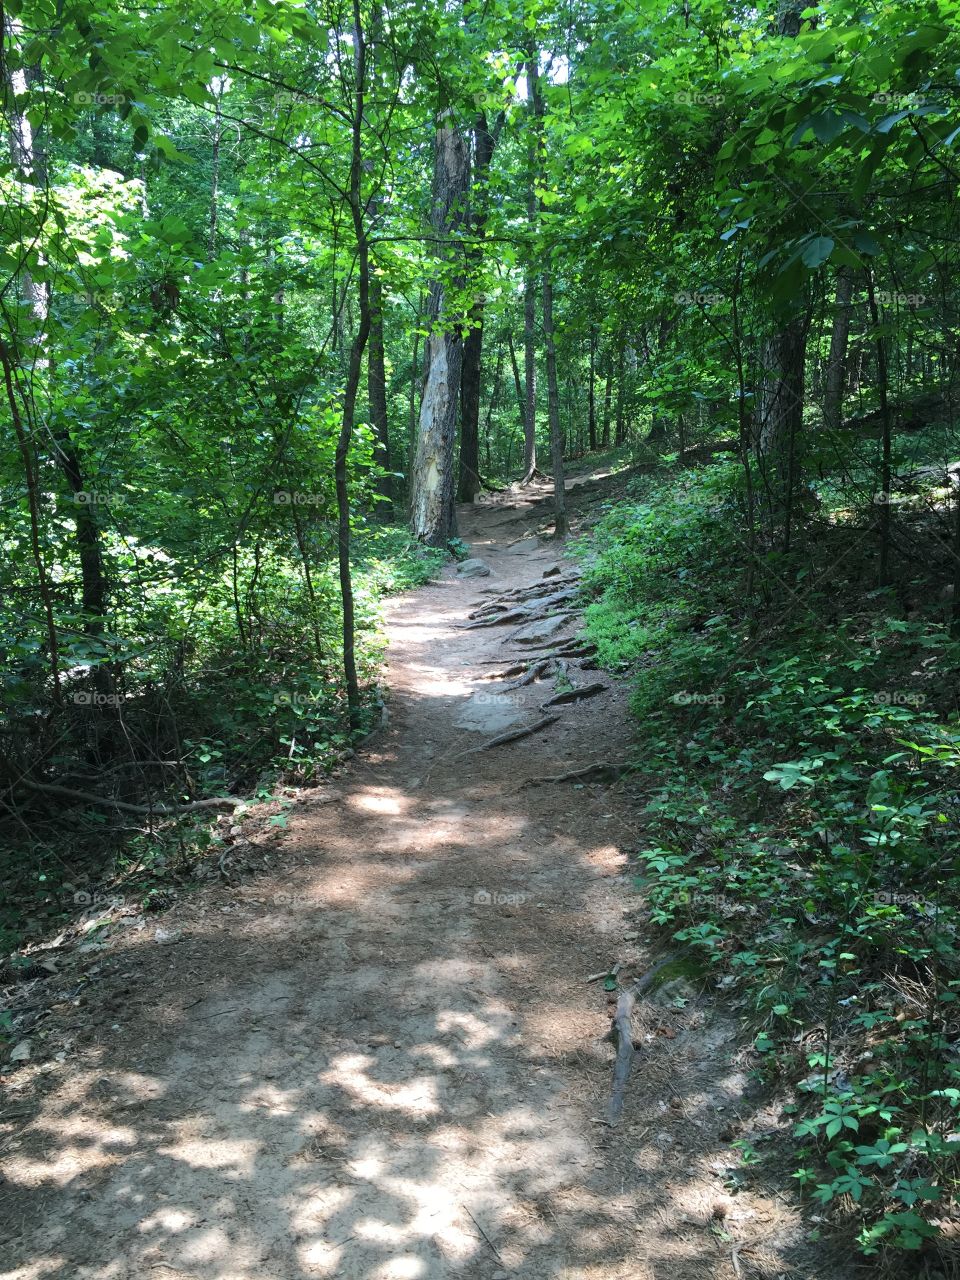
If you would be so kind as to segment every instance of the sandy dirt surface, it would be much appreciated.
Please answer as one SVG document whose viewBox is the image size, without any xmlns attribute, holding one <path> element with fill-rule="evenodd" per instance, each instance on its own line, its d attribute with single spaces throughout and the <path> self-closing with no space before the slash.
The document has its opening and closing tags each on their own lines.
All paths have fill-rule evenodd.
<svg viewBox="0 0 960 1280">
<path fill-rule="evenodd" d="M 272 872 L 232 887 L 212 884 L 103 950 L 85 1007 L 68 1010 L 75 1036 L 63 1061 L 31 1062 L 7 1078 L 12 1117 L 3 1157 L 1 1274 L 4 1280 L 504 1280 L 681 1280 L 844 1276 L 808 1254 L 791 1191 L 745 1177 L 730 1138 L 763 1128 L 734 1022 L 707 995 L 666 988 L 638 1005 L 636 1059 L 619 1128 L 602 1123 L 611 1083 L 610 996 L 588 977 L 620 960 L 625 978 L 650 966 L 628 860 L 641 838 L 640 810 L 627 785 L 525 783 L 599 760 L 624 760 L 634 731 L 623 686 L 564 709 L 551 727 L 520 742 L 478 752 L 471 749 L 512 725 L 531 723 L 555 688 L 546 681 L 506 694 L 494 676 L 520 653 L 511 626 L 464 630 L 469 611 L 496 592 L 540 580 L 558 551 L 534 537 L 537 490 L 508 494 L 461 515 L 461 535 L 491 568 L 491 576 L 464 581 L 451 566 L 437 583 L 392 602 L 387 610 L 389 721 L 331 786 L 304 793 L 294 808 Z"/>
</svg>

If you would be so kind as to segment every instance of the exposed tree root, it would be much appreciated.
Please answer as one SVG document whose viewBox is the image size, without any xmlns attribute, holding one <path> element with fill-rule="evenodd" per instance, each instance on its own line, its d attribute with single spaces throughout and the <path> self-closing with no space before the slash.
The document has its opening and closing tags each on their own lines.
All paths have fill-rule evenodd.
<svg viewBox="0 0 960 1280">
<path fill-rule="evenodd" d="M 549 660 L 544 660 L 531 666 L 523 676 L 503 688 L 502 692 L 508 692 L 525 686 L 548 674 L 551 665 Z"/>
<path fill-rule="evenodd" d="M 200 800 L 177 806 L 135 804 L 52 784 L 39 783 L 26 778 L 20 778 L 18 784 L 38 792 L 81 803 L 116 809 L 125 812 L 143 815 L 174 816 L 187 812 L 227 807 L 237 807 L 244 803 L 242 799 L 231 797 L 219 797 Z"/>
<path fill-rule="evenodd" d="M 599 762 L 559 774 L 528 779 L 521 783 L 521 787 L 582 781 L 594 781 L 611 783 L 617 781 L 628 772 L 628 767 L 607 762 Z"/>
<path fill-rule="evenodd" d="M 551 706 L 577 702 L 597 695 L 607 690 L 609 686 L 598 681 L 592 684 L 564 691 L 555 695 L 543 704 L 544 708 Z"/>
<path fill-rule="evenodd" d="M 612 1091 L 607 1110 L 607 1121 L 610 1127 L 615 1127 L 621 1118 L 624 1104 L 625 1091 L 635 1051 L 633 1037 L 632 1015 L 636 997 L 631 989 L 620 992 L 609 1036 L 615 1046 L 616 1054 L 614 1066 Z"/>
<path fill-rule="evenodd" d="M 528 726 L 502 734 L 473 749 L 473 752 L 478 752 L 525 738 L 548 727 L 559 719 L 559 715 L 548 715 Z"/>
</svg>

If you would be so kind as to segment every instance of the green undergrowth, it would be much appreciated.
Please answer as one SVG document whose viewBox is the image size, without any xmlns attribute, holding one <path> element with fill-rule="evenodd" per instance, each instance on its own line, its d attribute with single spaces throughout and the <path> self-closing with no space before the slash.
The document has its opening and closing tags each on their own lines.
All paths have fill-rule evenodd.
<svg viewBox="0 0 960 1280">
<path fill-rule="evenodd" d="M 380 603 L 385 596 L 419 586 L 437 574 L 449 553 L 415 544 L 404 528 L 370 523 L 359 528 L 353 540 L 358 669 L 366 697 L 359 730 L 349 728 L 342 674 L 339 593 L 335 558 L 317 560 L 308 586 L 290 549 L 279 544 L 261 552 L 255 565 L 240 559 L 237 573 L 244 587 L 256 574 L 258 603 L 238 635 L 234 588 L 229 578 L 199 584 L 173 582 L 121 621 L 125 635 L 67 637 L 61 654 L 66 672 L 60 742 L 51 750 L 41 732 L 47 708 L 42 653 L 12 636 L 0 648 L 5 768 L 12 784 L 24 773 L 43 774 L 78 791 L 162 804 L 226 795 L 269 800 L 279 786 L 309 785 L 329 775 L 378 722 L 381 699 L 378 682 L 383 652 Z M 24 823 L 0 823 L 0 873 L 5 889 L 0 909 L 0 955 L 51 930 L 74 913 L 73 886 L 95 885 L 108 896 L 117 878 L 134 874 L 133 886 L 145 901 L 211 849 L 210 811 L 175 819 L 118 819 L 108 806 L 64 804 L 39 794 Z M 97 673 L 109 669 L 112 693 L 104 701 Z"/>
<path fill-rule="evenodd" d="M 876 568 L 839 539 L 843 533 L 822 509 L 796 553 L 750 556 L 739 470 L 719 463 L 677 475 L 641 478 L 591 535 L 586 623 L 604 666 L 632 674 L 638 731 L 635 767 L 646 798 L 645 842 L 636 851 L 637 881 L 652 923 L 688 954 L 704 961 L 712 984 L 739 1002 L 749 1022 L 759 1077 L 788 1097 L 782 1121 L 802 1193 L 855 1234 L 866 1255 L 935 1248 L 940 1226 L 954 1214 L 960 1140 L 960 991 L 958 842 L 960 737 L 956 698 L 960 648 L 949 632 L 933 566 L 906 564 L 894 589 L 871 590 Z M 904 617 L 903 595 L 922 601 Z"/>
</svg>

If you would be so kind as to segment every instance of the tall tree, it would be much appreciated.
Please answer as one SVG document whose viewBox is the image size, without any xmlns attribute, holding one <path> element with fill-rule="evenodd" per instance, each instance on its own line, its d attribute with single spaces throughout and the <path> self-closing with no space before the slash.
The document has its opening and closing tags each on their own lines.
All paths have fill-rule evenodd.
<svg viewBox="0 0 960 1280">
<path fill-rule="evenodd" d="M 431 546 L 444 546 L 455 533 L 454 468 L 457 414 L 463 361 L 463 292 L 465 280 L 461 233 L 466 220 L 470 173 L 468 145 L 450 107 L 441 110 L 436 126 L 432 226 L 442 249 L 435 276 L 430 284 L 424 357 L 425 373 L 412 482 L 411 525 L 415 538 Z"/>
</svg>

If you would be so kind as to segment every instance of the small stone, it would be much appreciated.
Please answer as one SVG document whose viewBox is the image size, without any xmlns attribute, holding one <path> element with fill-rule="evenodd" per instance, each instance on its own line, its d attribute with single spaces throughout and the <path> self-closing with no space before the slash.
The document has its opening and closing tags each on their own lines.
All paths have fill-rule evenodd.
<svg viewBox="0 0 960 1280">
<path fill-rule="evenodd" d="M 556 576 L 560 574 L 561 570 L 559 565 L 554 564 L 545 569 L 542 575 L 544 579 Z"/>
</svg>

